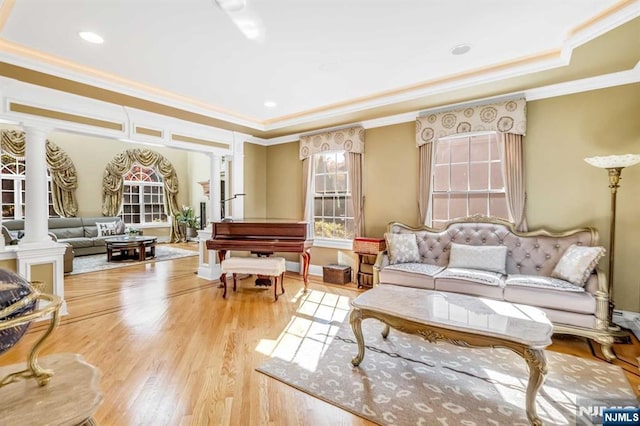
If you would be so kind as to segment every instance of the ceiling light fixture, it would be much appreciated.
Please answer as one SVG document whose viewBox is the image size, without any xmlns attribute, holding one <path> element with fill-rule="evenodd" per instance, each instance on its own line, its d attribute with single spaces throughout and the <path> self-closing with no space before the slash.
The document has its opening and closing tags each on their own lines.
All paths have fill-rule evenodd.
<svg viewBox="0 0 640 426">
<path fill-rule="evenodd" d="M 78 33 L 79 37 L 88 42 L 96 44 L 102 44 L 104 41 L 103 37 L 95 33 L 87 31 L 83 31 Z"/>
<path fill-rule="evenodd" d="M 264 104 L 265 107 L 269 108 L 273 108 L 277 107 L 277 103 L 273 101 L 265 101 Z"/>
<path fill-rule="evenodd" d="M 462 55 L 467 53 L 471 50 L 471 46 L 467 44 L 461 44 L 456 46 L 451 49 L 451 53 L 454 55 Z"/>
</svg>

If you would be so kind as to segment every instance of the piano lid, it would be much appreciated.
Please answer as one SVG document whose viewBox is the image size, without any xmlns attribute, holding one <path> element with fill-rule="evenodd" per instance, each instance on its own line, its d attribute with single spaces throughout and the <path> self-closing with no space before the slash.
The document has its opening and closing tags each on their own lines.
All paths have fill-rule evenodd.
<svg viewBox="0 0 640 426">
<path fill-rule="evenodd" d="M 212 222 L 213 232 L 212 239 L 291 239 L 307 240 L 307 222 L 287 219 L 245 219 L 237 221 Z"/>
</svg>

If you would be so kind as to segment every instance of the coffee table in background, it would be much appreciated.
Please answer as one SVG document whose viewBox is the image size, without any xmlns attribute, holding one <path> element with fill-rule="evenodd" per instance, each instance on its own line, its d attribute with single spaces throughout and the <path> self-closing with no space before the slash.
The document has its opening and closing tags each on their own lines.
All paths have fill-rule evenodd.
<svg viewBox="0 0 640 426">
<path fill-rule="evenodd" d="M 157 237 L 153 236 L 121 236 L 119 237 L 113 237 L 105 239 L 105 241 L 107 252 L 107 261 L 112 261 L 130 259 L 136 259 L 140 261 L 155 257 L 155 248 L 157 240 Z M 113 256 L 119 253 L 119 256 L 115 257 Z"/>
</svg>

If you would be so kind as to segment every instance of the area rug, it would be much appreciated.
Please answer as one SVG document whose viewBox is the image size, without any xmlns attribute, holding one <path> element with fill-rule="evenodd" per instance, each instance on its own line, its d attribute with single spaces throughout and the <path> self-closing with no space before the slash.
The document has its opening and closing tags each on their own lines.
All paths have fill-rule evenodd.
<svg viewBox="0 0 640 426">
<path fill-rule="evenodd" d="M 73 271 L 68 275 L 72 275 L 109 269 L 118 268 L 139 264 L 162 261 L 193 256 L 197 256 L 199 252 L 177 248 L 169 246 L 156 245 L 156 257 L 141 262 L 133 259 L 129 260 L 123 260 L 108 262 L 106 253 L 93 255 L 75 257 L 73 260 Z"/>
<path fill-rule="evenodd" d="M 312 302 L 305 300 L 296 315 L 270 352 L 270 359 L 256 369 L 261 372 L 309 394 L 378 424 L 403 425 L 529 425 L 524 408 L 528 373 L 524 359 L 505 349 L 478 349 L 462 348 L 447 344 L 431 344 L 415 336 L 392 330 L 386 341 L 381 336 L 382 326 L 376 319 L 366 319 L 362 324 L 367 347 L 364 360 L 357 369 L 349 362 L 357 352 L 355 338 L 348 323 L 348 305 L 343 301 L 323 303 L 326 296 L 311 293 Z M 638 406 L 638 401 L 621 368 L 603 362 L 547 351 L 548 371 L 545 383 L 537 398 L 537 412 L 546 425 L 592 425 L 601 407 Z"/>
</svg>

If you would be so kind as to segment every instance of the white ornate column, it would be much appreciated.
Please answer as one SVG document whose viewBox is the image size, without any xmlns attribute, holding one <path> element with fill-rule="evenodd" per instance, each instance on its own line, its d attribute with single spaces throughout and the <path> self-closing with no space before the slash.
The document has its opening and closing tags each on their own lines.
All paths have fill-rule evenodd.
<svg viewBox="0 0 640 426">
<path fill-rule="evenodd" d="M 231 180 L 232 184 L 230 191 L 231 195 L 245 193 L 244 186 L 244 145 L 245 141 L 249 135 L 234 132 L 233 153 L 233 164 Z M 251 197 L 253 194 L 248 194 L 244 197 L 239 197 L 231 201 L 233 204 L 233 211 L 235 219 L 244 219 L 244 202 L 246 197 Z"/>
<path fill-rule="evenodd" d="M 220 267 L 217 255 L 217 251 L 206 249 L 206 241 L 212 238 L 212 222 L 221 220 L 221 211 L 220 188 L 221 181 L 220 177 L 222 156 L 211 153 L 209 155 L 210 159 L 209 198 L 210 199 L 211 211 L 208 225 L 204 230 L 198 231 L 199 251 L 199 264 L 197 273 L 198 277 L 213 280 L 219 279 L 220 275 Z"/>
<path fill-rule="evenodd" d="M 50 244 L 51 240 L 48 235 L 48 196 L 46 150 L 46 141 L 47 131 L 41 128 L 24 127 L 26 139 L 25 144 L 25 161 L 26 165 L 25 180 L 25 212 L 24 237 L 20 240 L 20 245 L 35 244 Z"/>
<path fill-rule="evenodd" d="M 211 209 L 211 221 L 217 221 L 221 220 L 221 201 L 220 197 L 221 177 L 220 179 L 221 171 L 222 156 L 211 153 L 210 156 L 210 195 Z"/>
<path fill-rule="evenodd" d="M 48 193 L 46 151 L 46 137 L 49 132 L 45 127 L 25 126 L 25 204 L 24 236 L 20 241 L 15 251 L 17 272 L 30 281 L 40 277 L 46 277 L 46 291 L 63 298 L 63 305 L 60 312 L 63 316 L 67 313 L 64 298 L 64 256 L 66 245 L 52 241 L 48 234 Z"/>
</svg>

